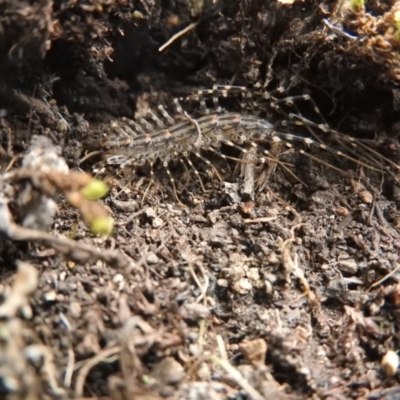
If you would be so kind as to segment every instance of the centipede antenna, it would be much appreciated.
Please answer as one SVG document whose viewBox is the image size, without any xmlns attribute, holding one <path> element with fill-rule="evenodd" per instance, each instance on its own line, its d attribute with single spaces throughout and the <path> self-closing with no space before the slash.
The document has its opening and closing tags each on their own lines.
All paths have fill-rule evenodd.
<svg viewBox="0 0 400 400">
<path fill-rule="evenodd" d="M 262 98 L 269 101 L 269 106 L 288 118 L 293 124 L 306 128 L 318 144 L 324 145 L 324 140 L 314 132 L 313 127 L 326 134 L 331 134 L 331 138 L 344 149 L 356 157 L 352 157 L 342 152 L 330 149 L 330 152 L 339 157 L 351 160 L 355 163 L 376 171 L 382 171 L 382 168 L 388 170 L 388 168 L 384 168 L 379 161 L 367 154 L 367 158 L 371 161 L 375 168 L 368 164 L 362 163 L 356 150 L 356 146 L 360 146 L 360 142 L 350 138 L 331 128 L 325 119 L 312 97 L 307 94 L 295 96 L 289 96 L 282 86 L 271 92 L 264 92 L 254 91 L 253 96 Z M 317 123 L 304 117 L 300 111 L 297 105 L 301 101 L 310 103 L 313 111 L 320 121 Z M 375 155 L 379 158 L 388 162 L 399 171 L 399 167 L 389 160 L 388 160 L 372 149 L 365 145 L 364 150 Z M 294 109 L 295 113 L 287 113 L 280 105 L 285 105 Z M 283 121 L 281 125 L 285 125 L 289 121 Z M 278 98 L 277 95 L 286 96 L 283 98 Z M 325 147 L 319 147 L 322 149 Z"/>
<path fill-rule="evenodd" d="M 375 155 L 388 163 L 394 168 L 398 171 L 400 171 L 400 166 L 396 164 L 396 163 L 384 156 L 380 154 L 375 150 L 364 144 L 362 141 L 358 140 L 356 142 L 358 146 L 362 147 L 367 151 Z"/>
<path fill-rule="evenodd" d="M 330 148 L 324 144 L 318 142 L 321 149 L 327 150 L 339 157 L 348 159 L 357 164 L 371 170 L 378 171 L 382 171 L 383 165 L 374 158 L 373 158 L 368 154 L 363 154 L 376 166 L 373 166 L 362 161 L 358 158 L 355 158 L 360 155 L 357 152 L 357 147 L 362 147 L 367 151 L 374 154 L 380 158 L 384 159 L 384 157 L 380 155 L 368 146 L 363 146 L 362 142 L 359 142 L 336 131 L 330 128 L 327 129 L 333 133 L 333 137 L 338 144 L 340 144 L 342 148 L 347 150 L 347 151 L 356 157 L 353 157 L 340 151 L 335 150 Z M 320 125 L 312 122 L 300 116 L 296 116 L 295 118 L 300 119 L 299 125 L 303 126 L 307 124 L 321 130 L 325 132 L 324 128 Z M 295 136 L 287 134 L 285 136 L 290 140 Z M 400 168 L 393 163 L 393 165 L 398 171 Z M 303 140 L 307 145 L 307 138 L 303 138 Z M 392 163 L 390 160 L 384 160 L 390 163 Z M 314 141 L 313 143 L 315 146 L 317 142 Z M 311 143 L 311 139 L 309 139 L 309 143 Z M 349 143 L 348 146 L 345 142 Z"/>
<path fill-rule="evenodd" d="M 381 173 L 381 169 L 376 168 L 342 152 L 334 149 L 324 144 L 315 141 L 309 138 L 300 137 L 290 134 L 275 132 L 278 138 L 289 148 L 293 148 L 293 144 L 287 141 L 293 142 L 297 141 L 302 143 L 308 146 L 313 146 L 317 148 L 331 153 L 337 156 L 351 161 L 355 163 L 368 169 L 376 171 Z M 344 171 L 312 155 L 305 151 L 300 149 L 300 154 L 304 155 L 327 166 L 332 169 L 343 172 Z"/>
<path fill-rule="evenodd" d="M 330 150 L 333 154 L 339 157 L 348 159 L 357 164 L 371 170 L 378 171 L 386 170 L 391 176 L 394 176 L 389 167 L 383 165 L 379 159 L 387 162 L 388 163 L 399 171 L 400 169 L 397 165 L 368 146 L 364 145 L 360 141 L 345 135 L 330 127 L 326 121 L 312 97 L 308 95 L 302 95 L 298 96 L 289 96 L 283 99 L 279 99 L 274 102 L 277 104 L 281 103 L 293 107 L 297 113 L 286 113 L 282 111 L 290 120 L 290 122 L 298 126 L 305 127 L 312 135 L 317 142 L 324 144 L 323 139 L 313 131 L 312 127 L 317 129 L 325 134 L 330 134 L 332 139 L 344 149 L 354 156 L 354 158 L 340 151 L 334 151 Z M 310 102 L 314 112 L 320 120 L 319 124 L 309 119 L 304 117 L 299 110 L 296 104 L 300 100 Z M 365 163 L 360 160 L 360 155 L 357 151 L 357 149 L 362 147 L 366 153 L 362 154 L 371 161 L 372 165 Z M 371 155 L 372 153 L 378 160 Z M 289 121 L 283 121 L 282 126 L 285 122 Z"/>
</svg>

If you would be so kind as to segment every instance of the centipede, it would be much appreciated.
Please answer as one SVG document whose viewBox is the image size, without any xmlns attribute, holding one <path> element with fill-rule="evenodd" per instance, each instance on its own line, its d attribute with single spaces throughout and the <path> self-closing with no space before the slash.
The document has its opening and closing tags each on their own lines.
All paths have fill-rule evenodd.
<svg viewBox="0 0 400 400">
<path fill-rule="evenodd" d="M 352 162 L 361 167 L 377 172 L 389 174 L 397 180 L 400 167 L 393 161 L 380 154 L 369 142 L 346 135 L 330 127 L 317 106 L 309 95 L 289 96 L 282 87 L 270 92 L 257 88 L 249 88 L 238 86 L 217 85 L 210 89 L 198 90 L 184 97 L 174 99 L 174 117 L 160 104 L 156 112 L 150 109 L 145 117 L 141 117 L 136 120 L 126 118 L 110 121 L 99 142 L 103 168 L 116 167 L 120 168 L 149 166 L 149 186 L 155 179 L 154 166 L 159 163 L 166 172 L 172 185 L 175 196 L 179 201 L 175 178 L 169 167 L 171 163 L 178 162 L 193 171 L 205 192 L 205 188 L 196 163 L 200 162 L 213 171 L 214 175 L 222 181 L 220 173 L 210 160 L 210 154 L 228 161 L 265 164 L 272 161 L 280 165 L 294 177 L 297 175 L 271 151 L 264 144 L 279 145 L 296 151 L 301 155 L 341 172 L 340 168 L 312 154 L 311 149 L 316 148 Z M 317 121 L 304 117 L 297 106 L 298 102 L 308 102 L 314 111 Z M 220 99 L 230 98 L 238 99 L 240 111 L 231 111 L 221 106 Z M 278 127 L 270 121 L 263 113 L 267 108 L 281 115 Z M 198 104 L 196 111 L 189 113 L 185 111 L 182 104 L 194 102 Z M 303 128 L 308 134 L 293 134 L 289 126 Z M 221 150 L 222 146 L 234 149 L 238 155 L 234 156 L 226 154 Z M 333 142 L 336 147 L 331 147 L 327 142 Z M 288 106 L 293 111 L 287 112 Z"/>
</svg>

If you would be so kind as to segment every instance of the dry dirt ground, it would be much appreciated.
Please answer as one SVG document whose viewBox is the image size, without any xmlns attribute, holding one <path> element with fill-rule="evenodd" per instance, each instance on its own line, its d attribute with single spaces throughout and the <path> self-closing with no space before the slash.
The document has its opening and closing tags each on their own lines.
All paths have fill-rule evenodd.
<svg viewBox="0 0 400 400">
<path fill-rule="evenodd" d="M 0 5 L 0 187 L 0 274 L 0 397 L 6 399 L 254 399 L 400 399 L 398 364 L 400 303 L 399 236 L 398 141 L 400 16 L 397 2 L 386 0 L 357 1 L 317 0 L 291 1 L 268 0 L 205 1 L 185 0 L 1 0 Z M 283 125 L 283 114 L 293 112 L 319 124 L 317 112 L 301 102 L 297 109 L 280 102 L 280 108 L 268 107 L 261 112 L 283 132 L 309 135 L 357 158 L 356 162 L 295 143 L 294 150 L 265 144 L 284 165 L 271 162 L 256 167 L 204 153 L 223 177 L 216 180 L 215 171 L 196 159 L 205 191 L 192 170 L 172 160 L 168 167 L 176 182 L 177 199 L 165 169 L 155 164 L 155 183 L 146 191 L 150 171 L 145 168 L 100 168 L 101 153 L 79 162 L 99 145 L 112 120 L 137 117 L 141 110 L 162 104 L 171 109 L 172 99 L 218 83 L 253 87 L 261 82 L 264 91 L 283 87 L 291 96 L 310 95 L 331 127 L 355 139 L 354 144 L 337 142 L 316 127 Z M 111 190 L 101 201 L 86 200 L 80 192 L 94 168 Z M 109 215 L 115 220 L 111 236 L 95 236 L 85 223 Z M 240 113 L 237 99 L 227 99 L 223 107 Z M 220 151 L 234 158 L 242 156 L 232 147 Z M 253 194 L 251 178 L 262 184 Z M 299 154 L 304 149 L 320 161 Z M 256 104 L 249 99 L 247 113 Z M 364 149 L 362 139 L 374 150 Z M 189 104 L 190 116 L 197 111 Z"/>
</svg>

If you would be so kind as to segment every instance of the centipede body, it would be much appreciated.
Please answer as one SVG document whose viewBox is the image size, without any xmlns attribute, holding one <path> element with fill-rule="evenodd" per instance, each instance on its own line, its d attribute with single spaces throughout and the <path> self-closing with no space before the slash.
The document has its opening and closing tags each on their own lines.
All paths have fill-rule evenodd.
<svg viewBox="0 0 400 400">
<path fill-rule="evenodd" d="M 204 187 L 197 168 L 191 157 L 217 171 L 209 160 L 208 154 L 216 155 L 221 158 L 244 162 L 243 158 L 252 159 L 256 162 L 265 163 L 267 159 L 278 161 L 276 156 L 269 151 L 265 144 L 281 144 L 287 148 L 297 150 L 299 154 L 338 170 L 340 169 L 311 154 L 307 149 L 315 148 L 332 153 L 336 156 L 349 160 L 363 167 L 376 171 L 385 171 L 394 174 L 399 171 L 397 165 L 381 156 L 370 147 L 329 127 L 323 118 L 319 110 L 309 95 L 279 98 L 274 94 L 257 90 L 250 91 L 246 88 L 221 86 L 208 90 L 201 90 L 186 99 L 196 99 L 199 105 L 197 113 L 189 114 L 185 112 L 179 100 L 175 100 L 176 112 L 173 118 L 161 105 L 157 113 L 150 110 L 146 118 L 140 118 L 138 122 L 125 118 L 118 121 L 112 121 L 109 126 L 114 134 L 105 136 L 101 143 L 104 165 L 122 168 L 129 167 L 150 166 L 151 181 L 154 175 L 153 166 L 158 162 L 164 167 L 174 186 L 174 179 L 168 167 L 171 161 L 179 161 L 195 173 L 203 189 Z M 251 114 L 245 109 L 250 100 L 253 106 L 261 107 L 265 104 L 274 110 L 282 113 L 283 119 L 279 130 L 261 113 Z M 218 97 L 226 98 L 230 95 L 240 97 L 242 102 L 242 112 L 233 112 L 223 109 L 219 103 Z M 315 122 L 306 118 L 298 111 L 295 103 L 299 101 L 310 101 L 320 121 Z M 294 134 L 283 129 L 288 123 L 308 129 L 314 137 Z M 239 153 L 239 158 L 230 156 L 221 152 L 221 146 L 233 148 Z M 341 146 L 339 150 L 326 145 L 326 138 L 329 134 Z M 294 112 L 288 113 L 281 108 L 281 103 L 294 108 Z M 213 108 L 207 108 L 206 101 L 211 99 Z M 250 152 L 253 157 L 244 157 Z M 320 132 L 319 136 L 315 134 L 315 130 Z"/>
</svg>

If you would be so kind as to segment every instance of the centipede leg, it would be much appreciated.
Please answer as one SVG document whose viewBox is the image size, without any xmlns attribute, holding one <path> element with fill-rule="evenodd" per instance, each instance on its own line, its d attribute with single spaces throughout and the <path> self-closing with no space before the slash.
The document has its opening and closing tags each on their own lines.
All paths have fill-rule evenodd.
<svg viewBox="0 0 400 400">
<path fill-rule="evenodd" d="M 166 110 L 163 105 L 159 105 L 158 108 L 161 114 L 166 121 L 169 125 L 174 125 L 176 122 L 170 115 Z"/>
<path fill-rule="evenodd" d="M 335 151 L 336 155 L 350 160 L 359 165 L 371 170 L 379 171 L 386 170 L 397 182 L 399 178 L 390 170 L 393 168 L 398 172 L 400 171 L 400 167 L 394 162 L 378 153 L 377 151 L 365 144 L 361 141 L 350 137 L 346 137 L 342 134 L 327 126 L 315 123 L 301 116 L 291 116 L 295 121 L 294 123 L 301 126 L 308 125 L 316 128 L 326 133 L 331 132 L 335 140 L 341 144 L 343 148 L 348 150 L 354 157 L 345 154 L 341 151 Z M 366 157 L 372 164 L 366 164 Z M 351 148 L 349 148 L 344 142 L 350 143 Z M 356 150 L 362 150 L 360 155 Z M 319 147 L 324 148 L 322 143 Z M 384 163 L 390 164 L 386 167 Z M 364 157 L 364 161 L 360 160 Z"/>
<path fill-rule="evenodd" d="M 196 152 L 192 153 L 201 160 L 209 167 L 211 168 L 221 183 L 223 180 L 221 176 L 215 166 L 208 160 L 202 156 L 201 155 L 200 153 Z"/>
<path fill-rule="evenodd" d="M 205 188 L 199 172 L 195 167 L 190 159 L 190 158 L 185 155 L 184 156 L 184 157 L 189 166 L 191 167 L 195 174 L 197 178 L 204 193 L 208 192 L 207 191 Z"/>
<path fill-rule="evenodd" d="M 154 162 L 152 159 L 150 162 L 149 160 L 150 172 L 150 177 L 149 182 L 143 195 L 141 203 L 141 206 L 143 206 L 145 199 L 149 191 L 151 186 L 154 182 L 154 170 L 153 168 Z"/>
<path fill-rule="evenodd" d="M 179 198 L 176 187 L 175 182 L 175 180 L 172 175 L 168 167 L 168 162 L 163 162 L 163 165 L 164 169 L 165 169 L 170 181 L 173 188 L 174 198 L 175 196 L 176 201 L 183 205 L 184 205 Z"/>
</svg>

